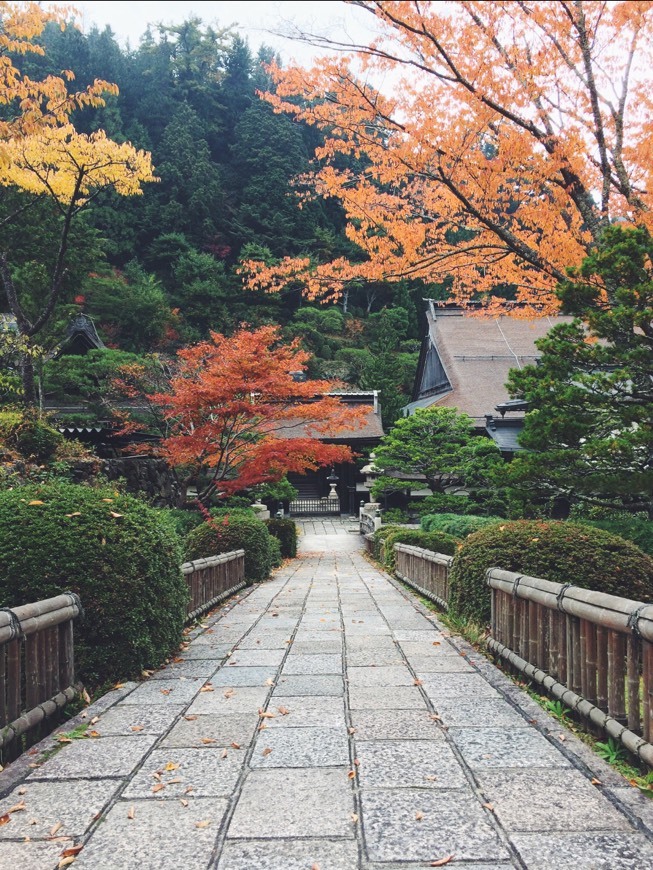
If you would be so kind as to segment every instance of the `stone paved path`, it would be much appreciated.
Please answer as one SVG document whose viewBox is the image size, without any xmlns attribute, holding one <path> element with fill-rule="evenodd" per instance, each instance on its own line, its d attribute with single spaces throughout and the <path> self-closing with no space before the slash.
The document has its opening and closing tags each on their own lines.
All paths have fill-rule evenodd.
<svg viewBox="0 0 653 870">
<path fill-rule="evenodd" d="M 109 694 L 86 712 L 98 736 L 70 742 L 41 764 L 39 754 L 26 755 L 0 775 L 0 818 L 9 811 L 9 822 L 0 826 L 0 869 L 53 870 L 68 846 L 83 842 L 74 870 L 350 870 L 392 870 L 428 867 L 449 856 L 455 870 L 506 870 L 513 867 L 609 870 L 653 868 L 652 804 L 596 758 L 481 656 L 447 632 L 415 599 L 367 563 L 347 523 L 304 522 L 301 557 L 206 621 L 179 660 L 140 685 L 128 685 Z"/>
</svg>

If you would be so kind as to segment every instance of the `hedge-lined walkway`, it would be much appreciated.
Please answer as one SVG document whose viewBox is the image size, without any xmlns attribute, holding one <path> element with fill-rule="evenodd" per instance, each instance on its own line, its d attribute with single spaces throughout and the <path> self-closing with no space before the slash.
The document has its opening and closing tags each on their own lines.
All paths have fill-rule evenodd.
<svg viewBox="0 0 653 870">
<path fill-rule="evenodd" d="M 300 557 L 196 630 L 181 658 L 143 684 L 114 690 L 87 713 L 91 738 L 73 740 L 41 764 L 29 754 L 0 775 L 0 867 L 16 870 L 52 870 L 73 844 L 84 844 L 74 862 L 74 870 L 188 870 L 211 867 L 220 870 L 371 870 L 441 866 L 450 855 L 452 867 L 485 870 L 514 867 L 608 870 L 653 867 L 652 805 L 596 758 L 471 648 L 453 641 L 428 612 L 366 561 L 347 523 L 321 523 L 305 523 Z"/>
</svg>

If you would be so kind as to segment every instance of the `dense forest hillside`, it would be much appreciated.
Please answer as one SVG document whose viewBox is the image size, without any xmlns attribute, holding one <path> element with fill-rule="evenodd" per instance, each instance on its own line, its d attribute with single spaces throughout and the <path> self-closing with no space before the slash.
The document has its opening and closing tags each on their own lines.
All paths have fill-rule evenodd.
<svg viewBox="0 0 653 870">
<path fill-rule="evenodd" d="M 321 199 L 301 200 L 301 173 L 307 168 L 322 135 L 313 128 L 276 113 L 256 92 L 273 87 L 264 67 L 275 55 L 264 46 L 254 55 L 243 38 L 191 18 L 179 26 L 149 28 L 135 51 L 121 48 L 109 28 L 87 32 L 50 25 L 43 34 L 44 54 L 20 58 L 21 69 L 37 78 L 71 69 L 80 89 L 99 78 L 118 84 L 120 94 L 107 97 L 104 107 L 86 107 L 73 114 L 74 127 L 83 133 L 104 129 L 111 138 L 151 152 L 158 183 L 145 185 L 143 195 L 127 199 L 107 193 L 90 203 L 75 226 L 60 306 L 42 341 L 47 350 L 60 341 L 70 316 L 81 311 L 91 316 L 104 343 L 115 352 L 116 366 L 126 354 L 169 353 L 214 331 L 230 333 L 240 324 L 280 323 L 287 337 L 299 336 L 315 357 L 311 375 L 342 379 L 355 387 L 381 390 L 386 424 L 392 422 L 407 399 L 416 365 L 422 297 L 439 291 L 421 284 L 352 284 L 338 306 L 304 302 L 300 285 L 290 286 L 276 296 L 243 289 L 238 272 L 239 261 L 252 257 L 273 263 L 278 257 L 303 255 L 322 262 L 341 255 L 361 256 L 345 236 L 343 215 L 337 202 Z M 3 231 L 15 285 L 38 308 L 56 252 L 57 225 L 61 218 L 52 204 L 45 201 L 27 209 Z M 74 366 L 50 360 L 41 374 L 46 398 L 85 392 L 89 382 L 97 386 L 112 368 L 112 353 Z M 0 202 L 1 216 L 17 209 L 24 194 L 7 191 Z"/>
</svg>

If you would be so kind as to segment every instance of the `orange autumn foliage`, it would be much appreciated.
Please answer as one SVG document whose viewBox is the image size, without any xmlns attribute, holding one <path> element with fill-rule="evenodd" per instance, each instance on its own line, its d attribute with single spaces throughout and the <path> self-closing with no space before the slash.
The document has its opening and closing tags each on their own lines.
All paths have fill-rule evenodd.
<svg viewBox="0 0 653 870">
<path fill-rule="evenodd" d="M 272 268 L 256 262 L 248 262 L 249 285 L 275 291 L 291 280 L 302 280 L 309 298 L 333 298 L 352 280 L 394 280 L 410 277 L 436 283 L 451 275 L 455 298 L 462 303 L 473 298 L 500 305 L 497 287 L 512 285 L 516 300 L 545 314 L 558 308 L 553 289 L 569 267 L 578 266 L 610 222 L 616 219 L 653 228 L 653 98 L 649 81 L 653 47 L 653 4 L 648 0 L 606 3 L 601 0 L 464 0 L 448 3 L 357 0 L 351 4 L 375 17 L 376 40 L 342 56 L 318 60 L 312 69 L 272 67 L 277 92 L 262 96 L 276 108 L 327 133 L 309 181 L 316 196 L 339 200 L 348 216 L 347 235 L 366 255 L 362 264 L 340 260 L 318 264 L 291 258 Z M 326 47 L 352 48 L 324 38 L 315 41 Z"/>
<path fill-rule="evenodd" d="M 162 451 L 172 466 L 186 468 L 189 477 L 202 481 L 200 498 L 206 500 L 212 493 L 228 494 L 266 482 L 276 482 L 287 472 L 302 472 L 338 462 L 351 460 L 353 455 L 349 446 L 323 443 L 317 439 L 360 428 L 364 421 L 362 413 L 326 394 L 337 386 L 333 382 L 318 380 L 296 381 L 292 374 L 304 371 L 310 355 L 301 349 L 298 339 L 287 345 L 279 344 L 280 329 L 274 326 L 265 326 L 251 331 L 241 327 L 231 338 L 214 332 L 209 340 L 179 351 L 179 371 L 172 379 L 169 390 L 155 396 L 171 429 L 171 434 L 162 441 Z"/>
</svg>

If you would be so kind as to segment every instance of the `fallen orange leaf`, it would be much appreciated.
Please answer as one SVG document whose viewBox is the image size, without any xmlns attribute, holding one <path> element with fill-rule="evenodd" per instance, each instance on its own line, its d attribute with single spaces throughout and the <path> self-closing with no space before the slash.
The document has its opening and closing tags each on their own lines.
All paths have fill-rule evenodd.
<svg viewBox="0 0 653 870">
<path fill-rule="evenodd" d="M 195 827 L 201 829 L 206 828 L 210 825 L 210 821 L 208 820 L 204 820 L 206 821 L 200 821 L 195 823 Z"/>
<path fill-rule="evenodd" d="M 72 856 L 75 856 L 81 852 L 84 847 L 82 843 L 77 845 L 66 848 L 62 853 L 60 857 L 64 858 Z"/>
<path fill-rule="evenodd" d="M 50 837 L 54 837 L 57 833 L 62 827 L 64 825 L 60 822 L 58 822 L 50 829 L 49 834 Z"/>
<path fill-rule="evenodd" d="M 135 807 L 131 806 L 128 811 L 127 816 L 128 819 L 133 820 L 135 817 Z"/>
<path fill-rule="evenodd" d="M 4 826 L 5 825 L 11 821 L 11 816 L 7 813 L 1 816 L 0 817 L 0 826 Z"/>
<path fill-rule="evenodd" d="M 449 855 L 444 857 L 438 860 L 431 862 L 429 866 L 434 867 L 444 866 L 452 861 L 455 856 L 453 853 Z"/>
</svg>

